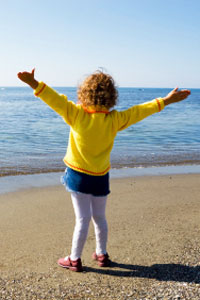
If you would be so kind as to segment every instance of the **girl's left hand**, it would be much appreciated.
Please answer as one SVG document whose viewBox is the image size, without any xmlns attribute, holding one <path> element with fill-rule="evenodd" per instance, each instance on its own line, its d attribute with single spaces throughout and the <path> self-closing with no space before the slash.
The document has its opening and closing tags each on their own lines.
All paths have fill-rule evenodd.
<svg viewBox="0 0 200 300">
<path fill-rule="evenodd" d="M 36 80 L 35 80 L 34 76 L 35 68 L 31 71 L 33 72 L 26 72 L 28 71 L 21 72 L 20 71 L 17 75 L 20 80 L 24 82 L 30 86 L 34 89 L 36 89 L 38 85 L 38 81 Z"/>
</svg>

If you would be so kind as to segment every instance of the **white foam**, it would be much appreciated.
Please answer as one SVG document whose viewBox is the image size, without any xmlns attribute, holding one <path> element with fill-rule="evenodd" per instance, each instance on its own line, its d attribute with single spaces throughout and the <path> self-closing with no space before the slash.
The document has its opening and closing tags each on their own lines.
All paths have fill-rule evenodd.
<svg viewBox="0 0 200 300">
<path fill-rule="evenodd" d="M 0 177 L 0 194 L 17 191 L 17 190 L 24 189 L 39 187 L 51 186 L 56 185 L 61 185 L 60 178 L 64 173 L 51 173 L 27 175 L 10 176 Z M 120 178 L 142 176 L 155 176 L 162 175 L 185 174 L 200 174 L 200 165 L 179 165 L 177 166 L 170 166 L 154 167 L 140 168 L 142 167 L 134 168 L 129 168 L 111 169 L 110 174 L 110 178 Z"/>
</svg>

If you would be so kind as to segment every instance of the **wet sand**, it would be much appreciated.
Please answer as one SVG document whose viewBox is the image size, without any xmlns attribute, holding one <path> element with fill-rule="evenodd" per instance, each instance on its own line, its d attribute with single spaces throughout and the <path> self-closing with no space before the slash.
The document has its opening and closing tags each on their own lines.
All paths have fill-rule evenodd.
<svg viewBox="0 0 200 300">
<path fill-rule="evenodd" d="M 41 299 L 154 299 L 180 299 L 200 299 L 200 174 L 185 174 L 183 175 L 149 176 L 111 179 L 111 193 L 108 200 L 107 211 L 107 216 L 109 227 L 108 251 L 113 262 L 110 268 L 100 268 L 91 259 L 91 255 L 95 248 L 95 241 L 92 223 L 82 257 L 85 272 L 77 274 L 57 266 L 57 259 L 67 255 L 70 251 L 74 222 L 74 215 L 69 194 L 62 185 L 29 189 L 0 195 L 0 239 L 1 243 L 0 252 L 0 299 Z"/>
</svg>

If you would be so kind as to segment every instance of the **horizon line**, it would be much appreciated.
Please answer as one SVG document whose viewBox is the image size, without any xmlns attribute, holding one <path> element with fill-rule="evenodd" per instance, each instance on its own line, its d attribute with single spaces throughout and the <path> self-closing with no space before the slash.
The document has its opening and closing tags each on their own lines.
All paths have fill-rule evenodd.
<svg viewBox="0 0 200 300">
<path fill-rule="evenodd" d="M 126 88 L 143 89 L 156 89 L 154 88 L 159 89 L 173 89 L 176 87 L 166 87 L 150 86 L 117 86 L 117 88 Z M 2 85 L 1 87 L 0 85 L 0 89 L 9 88 L 29 88 L 29 86 L 13 85 L 14 86 L 10 85 Z M 56 88 L 73 88 L 77 89 L 79 87 L 75 86 L 69 86 L 57 85 L 53 85 L 49 87 Z M 185 89 L 183 88 L 192 89 L 200 89 L 200 87 L 186 87 L 182 86 L 184 87 L 179 87 L 179 89 Z"/>
</svg>

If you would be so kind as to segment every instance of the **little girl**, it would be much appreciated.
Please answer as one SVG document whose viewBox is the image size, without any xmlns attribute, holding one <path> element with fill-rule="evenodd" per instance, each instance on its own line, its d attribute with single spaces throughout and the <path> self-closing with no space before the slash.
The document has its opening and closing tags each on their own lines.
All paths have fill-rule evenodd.
<svg viewBox="0 0 200 300">
<path fill-rule="evenodd" d="M 178 87 L 173 90 L 164 98 L 158 98 L 149 102 L 134 106 L 126 110 L 122 111 L 110 110 L 115 106 L 118 94 L 113 80 L 111 76 L 100 71 L 88 76 L 78 90 L 78 104 L 68 101 L 67 97 L 59 94 L 54 90 L 42 82 L 38 82 L 34 77 L 34 69 L 30 72 L 23 72 L 18 73 L 18 78 L 34 89 L 35 96 L 39 97 L 54 110 L 63 117 L 64 121 L 71 127 L 67 152 L 64 158 L 64 163 L 68 166 L 63 180 L 69 192 L 70 191 L 76 219 L 72 243 L 71 254 L 64 258 L 58 259 L 58 264 L 62 267 L 79 272 L 83 270 L 81 260 L 82 251 L 87 237 L 88 229 L 91 217 L 94 225 L 96 240 L 96 250 L 92 256 L 98 263 L 99 267 L 104 267 L 108 266 L 110 262 L 106 247 L 108 230 L 105 212 L 107 196 L 110 192 L 109 187 L 110 154 L 113 146 L 114 140 L 118 132 L 151 115 L 162 110 L 166 105 L 183 100 L 190 94 L 190 90 L 184 90 L 178 91 Z"/>
</svg>

